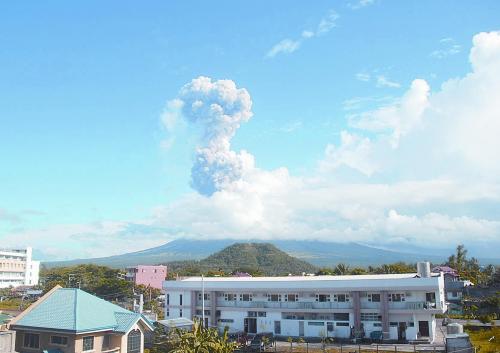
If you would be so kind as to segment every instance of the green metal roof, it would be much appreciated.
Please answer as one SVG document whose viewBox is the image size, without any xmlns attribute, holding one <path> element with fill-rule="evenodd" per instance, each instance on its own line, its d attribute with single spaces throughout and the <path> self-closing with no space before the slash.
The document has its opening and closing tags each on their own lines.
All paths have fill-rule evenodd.
<svg viewBox="0 0 500 353">
<path fill-rule="evenodd" d="M 78 333 L 83 332 L 90 332 L 104 330 L 111 330 L 117 332 L 127 332 L 139 319 L 143 319 L 141 314 L 135 313 L 99 298 L 79 289 L 71 288 L 59 288 L 39 303 L 29 312 L 12 326 L 16 327 L 19 326 L 24 327 L 41 328 L 45 329 L 70 331 Z M 150 326 L 149 321 L 145 324 Z"/>
<path fill-rule="evenodd" d="M 4 314 L 0 312 L 0 324 L 4 324 L 5 323 L 11 319 L 12 319 L 12 317 L 6 314 Z"/>
</svg>

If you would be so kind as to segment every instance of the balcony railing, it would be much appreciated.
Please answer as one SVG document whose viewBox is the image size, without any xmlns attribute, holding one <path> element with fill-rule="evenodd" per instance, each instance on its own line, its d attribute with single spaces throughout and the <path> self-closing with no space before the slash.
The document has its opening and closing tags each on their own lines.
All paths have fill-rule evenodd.
<svg viewBox="0 0 500 353">
<path fill-rule="evenodd" d="M 254 308 L 266 308 L 289 309 L 345 309 L 352 308 L 352 302 L 283 302 L 261 301 L 228 301 L 222 300 L 217 302 L 217 306 L 224 307 Z"/>
<path fill-rule="evenodd" d="M 417 301 L 419 302 L 390 302 L 389 305 L 389 309 L 394 309 L 421 310 L 440 309 L 440 306 L 433 302 Z"/>
</svg>

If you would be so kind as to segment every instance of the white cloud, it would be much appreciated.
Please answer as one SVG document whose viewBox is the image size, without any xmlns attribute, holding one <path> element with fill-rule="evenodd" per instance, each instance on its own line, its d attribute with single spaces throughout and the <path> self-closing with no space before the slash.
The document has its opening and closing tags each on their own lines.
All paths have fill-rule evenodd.
<svg viewBox="0 0 500 353">
<path fill-rule="evenodd" d="M 300 38 L 296 39 L 292 39 L 288 38 L 282 40 L 276 44 L 267 52 L 266 57 L 272 58 L 281 53 L 285 54 L 289 54 L 294 52 L 299 49 L 303 42 L 317 36 L 320 36 L 326 34 L 332 30 L 336 26 L 336 22 L 340 16 L 334 10 L 330 10 L 326 16 L 321 19 L 315 31 L 311 30 L 305 30 L 301 32 Z"/>
<path fill-rule="evenodd" d="M 447 57 L 450 56 L 455 55 L 461 52 L 461 45 L 457 44 L 453 38 L 444 38 L 439 41 L 439 44 L 440 42 L 439 48 L 435 50 L 430 53 L 430 56 L 438 59 L 442 59 Z"/>
<path fill-rule="evenodd" d="M 337 12 L 333 10 L 330 10 L 327 15 L 323 18 L 321 19 L 320 23 L 319 23 L 316 31 L 316 35 L 322 35 L 327 33 L 331 31 L 336 25 L 337 19 L 338 21 L 339 16 Z"/>
<path fill-rule="evenodd" d="M 373 4 L 374 4 L 375 0 L 360 0 L 356 2 L 351 2 L 346 5 L 353 10 L 357 10 Z"/>
<path fill-rule="evenodd" d="M 355 75 L 356 79 L 360 81 L 366 82 L 370 81 L 371 77 L 372 76 L 368 73 L 360 72 Z"/>
<path fill-rule="evenodd" d="M 373 148 L 370 140 L 350 133 L 346 131 L 341 131 L 341 142 L 339 148 L 332 144 L 328 144 L 325 150 L 325 158 L 320 163 L 320 169 L 322 172 L 333 171 L 343 165 L 359 171 L 360 172 L 368 176 L 372 175 L 377 170 L 377 166 L 372 159 L 371 155 Z"/>
<path fill-rule="evenodd" d="M 386 77 L 387 76 L 382 75 L 378 75 L 377 78 L 376 83 L 377 87 L 382 87 L 399 88 L 401 85 L 397 82 L 391 80 Z"/>
<path fill-rule="evenodd" d="M 288 39 L 284 39 L 278 43 L 270 49 L 266 56 L 269 57 L 273 57 L 281 53 L 288 53 L 286 54 L 292 53 L 297 50 L 300 46 L 301 44 L 300 40 L 295 41 L 295 40 Z M 303 37 L 306 38 L 308 37 Z"/>
</svg>

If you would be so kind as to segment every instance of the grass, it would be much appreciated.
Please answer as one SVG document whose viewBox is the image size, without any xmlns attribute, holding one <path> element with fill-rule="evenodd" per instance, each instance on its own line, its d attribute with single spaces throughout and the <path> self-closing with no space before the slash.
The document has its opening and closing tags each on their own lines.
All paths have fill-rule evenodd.
<svg viewBox="0 0 500 353">
<path fill-rule="evenodd" d="M 467 332 L 473 345 L 477 349 L 477 353 L 500 353 L 500 327 L 495 327 L 491 329 L 486 329 L 475 331 L 469 331 Z"/>
</svg>

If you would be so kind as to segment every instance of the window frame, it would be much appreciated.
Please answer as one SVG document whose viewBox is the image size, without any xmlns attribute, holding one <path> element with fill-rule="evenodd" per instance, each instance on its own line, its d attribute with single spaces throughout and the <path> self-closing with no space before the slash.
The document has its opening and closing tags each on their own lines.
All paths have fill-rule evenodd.
<svg viewBox="0 0 500 353">
<path fill-rule="evenodd" d="M 82 352 L 91 352 L 95 350 L 95 336 L 91 335 L 92 336 L 86 336 L 82 337 Z M 85 343 L 86 339 L 92 339 L 92 348 L 90 349 L 85 349 Z"/>
<path fill-rule="evenodd" d="M 40 333 L 26 332 L 23 334 L 23 348 L 30 349 L 40 349 Z M 27 337 L 36 337 L 37 339 L 37 346 L 26 345 L 26 341 Z M 30 340 L 29 340 L 27 341 L 32 341 Z M 29 342 L 27 343 L 32 343 L 30 342 Z M 28 336 L 29 335 L 31 336 Z"/>
<path fill-rule="evenodd" d="M 50 338 L 50 344 L 53 345 L 64 347 L 67 347 L 68 345 L 69 340 L 68 336 L 58 335 L 51 335 Z M 59 343 L 54 343 L 53 340 L 54 337 L 62 338 L 66 340 L 66 342 L 65 344 Z"/>
</svg>

